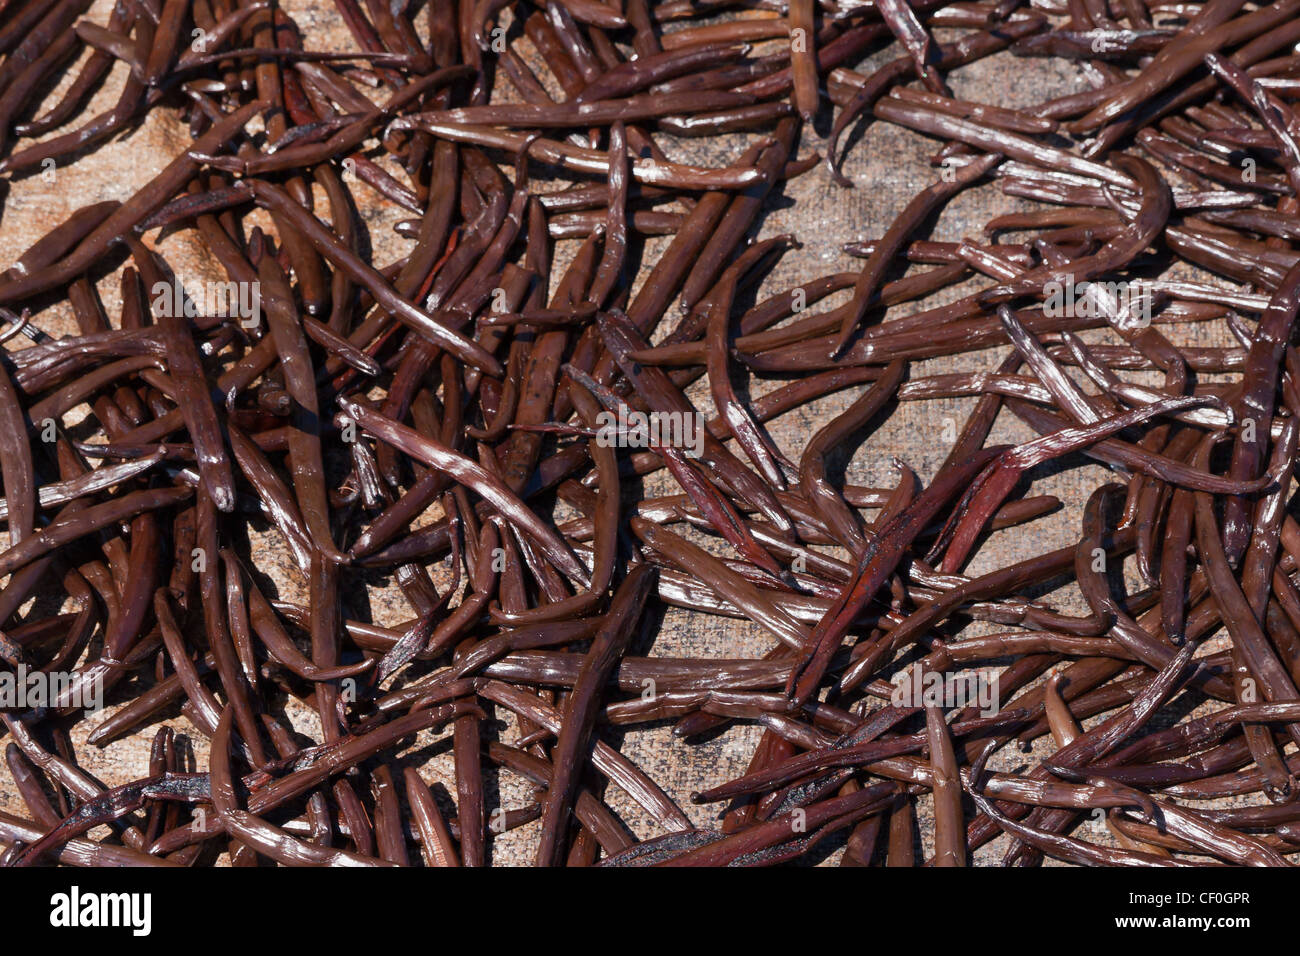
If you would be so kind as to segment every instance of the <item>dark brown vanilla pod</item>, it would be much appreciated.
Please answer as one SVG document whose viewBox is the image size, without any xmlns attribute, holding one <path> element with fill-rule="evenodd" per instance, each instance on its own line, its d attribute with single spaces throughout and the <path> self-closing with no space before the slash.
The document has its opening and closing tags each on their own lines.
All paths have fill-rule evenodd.
<svg viewBox="0 0 1300 956">
<path fill-rule="evenodd" d="M 637 630 L 638 622 L 654 581 L 654 570 L 644 565 L 633 569 L 612 599 L 605 626 L 595 635 L 563 715 L 564 720 L 553 755 L 554 768 L 543 813 L 542 827 L 537 866 L 553 865 L 563 847 L 563 827 L 568 818 L 579 781 L 578 754 L 584 750 L 596 716 L 597 694 Z"/>
</svg>

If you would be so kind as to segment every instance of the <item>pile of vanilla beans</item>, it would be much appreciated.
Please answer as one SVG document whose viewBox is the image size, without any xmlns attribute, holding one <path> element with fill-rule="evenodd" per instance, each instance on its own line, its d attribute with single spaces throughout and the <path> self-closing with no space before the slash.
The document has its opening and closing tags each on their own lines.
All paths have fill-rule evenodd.
<svg viewBox="0 0 1300 956">
<path fill-rule="evenodd" d="M 130 199 L 85 205 L 0 273 L 0 476 L 8 544 L 0 555 L 0 672 L 66 678 L 49 700 L 3 710 L 4 865 L 485 865 L 500 834 L 527 825 L 537 865 L 769 865 L 802 858 L 854 865 L 966 865 L 989 843 L 1012 865 L 1288 865 L 1300 850 L 1300 525 L 1289 509 L 1300 409 L 1300 355 L 1292 346 L 1300 292 L 1300 0 L 666 0 L 333 0 L 354 44 L 321 50 L 295 4 L 265 0 L 122 0 L 92 19 L 89 0 L 0 0 L 0 174 L 16 182 L 76 163 L 163 110 L 188 122 L 191 143 Z M 834 178 L 851 137 L 873 121 L 895 124 L 937 141 L 929 181 L 879 237 L 850 247 L 854 268 L 771 293 L 764 282 L 795 238 L 761 235 L 770 195 L 795 175 Z M 900 462 L 894 488 L 837 482 L 835 458 L 908 400 L 975 397 L 944 463 L 927 483 Z M 1114 476 L 1081 502 L 1078 544 L 975 576 L 963 572 L 993 531 L 1038 519 L 1062 503 L 1024 491 L 1037 474 L 1092 459 Z M 759 731 L 745 772 L 674 796 L 616 747 L 625 726 L 670 726 L 681 749 L 739 722 Z M 1080 91 L 1024 110 L 955 98 L 949 76 L 993 54 L 1067 59 Z M 663 657 L 652 646 L 665 604 L 748 621 L 771 645 L 761 658 Z M 156 247 L 185 234 L 258 309 L 211 309 L 155 290 L 188 286 Z M 962 243 L 929 240 L 930 225 L 955 195 L 981 186 L 1035 202 Z M 147 777 L 103 782 L 78 765 L 79 747 L 153 740 Z M 845 391 L 852 401 L 794 449 L 777 447 L 765 423 Z M 405 257 L 374 262 L 360 209 L 379 203 L 404 209 Z M 369 622 L 364 588 L 392 580 L 410 608 L 400 627 Z M 416 738 L 446 731 L 456 785 L 431 787 Z M 904 692 L 996 672 L 995 704 Z M 909 376 L 910 362 L 993 349 L 984 372 Z M 620 430 L 619 422 L 696 420 L 706 429 L 697 445 Z M 265 574 L 268 536 L 309 600 L 283 601 Z M 486 782 L 498 773 L 527 781 L 530 803 L 498 807 Z M 1181 347 L 1171 327 L 1214 321 L 1225 347 Z M 1003 412 L 1041 436 L 1016 447 L 988 443 Z M 675 161 L 688 137 L 711 137 L 713 168 Z M 55 305 L 75 316 L 77 334 L 54 339 L 40 326 Z M 1060 584 L 1078 585 L 1086 617 L 1050 601 Z M 702 829 L 680 808 L 682 798 L 716 808 Z M 120 91 L 109 110 L 89 115 L 98 91 Z M 639 806 L 636 832 L 611 806 Z M 287 702 L 314 719 L 286 725 Z M 78 705 L 99 688 L 104 710 Z"/>
</svg>

